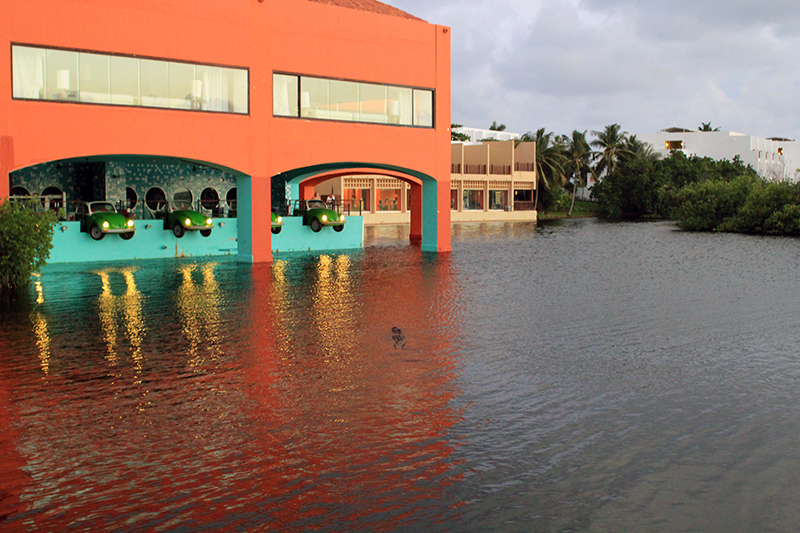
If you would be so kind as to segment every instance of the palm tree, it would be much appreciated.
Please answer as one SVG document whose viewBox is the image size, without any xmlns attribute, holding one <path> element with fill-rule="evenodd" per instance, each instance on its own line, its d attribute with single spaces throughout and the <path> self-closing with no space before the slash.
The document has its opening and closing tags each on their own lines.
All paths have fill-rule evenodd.
<svg viewBox="0 0 800 533">
<path fill-rule="evenodd" d="M 547 190 L 563 186 L 564 180 L 564 168 L 566 161 L 562 148 L 553 141 L 554 132 L 545 133 L 545 128 L 539 128 L 534 135 L 530 132 L 523 135 L 520 140 L 535 142 L 535 167 L 536 182 L 534 204 L 534 210 L 538 209 L 539 190 L 542 186 Z"/>
<path fill-rule="evenodd" d="M 574 130 L 566 146 L 565 155 L 568 158 L 567 169 L 571 174 L 573 179 L 573 190 L 570 208 L 568 214 L 570 217 L 573 210 L 577 189 L 580 185 L 584 175 L 595 174 L 589 162 L 594 152 L 586 139 L 586 132 L 581 132 Z"/>
<path fill-rule="evenodd" d="M 707 123 L 701 123 L 701 125 L 698 129 L 699 131 L 704 132 L 720 131 L 720 127 L 714 128 L 712 130 L 711 123 L 711 122 Z"/>
<path fill-rule="evenodd" d="M 591 142 L 591 146 L 599 150 L 595 153 L 596 162 L 594 168 L 596 176 L 615 174 L 618 163 L 625 150 L 625 144 L 628 133 L 621 130 L 620 124 L 612 124 L 605 127 L 603 131 L 591 131 L 597 138 Z"/>
<path fill-rule="evenodd" d="M 653 162 L 661 158 L 661 154 L 654 151 L 653 146 L 649 143 L 639 140 L 636 135 L 631 135 L 626 138 L 624 149 L 620 157 L 620 162 L 628 161 L 643 158 Z"/>
</svg>

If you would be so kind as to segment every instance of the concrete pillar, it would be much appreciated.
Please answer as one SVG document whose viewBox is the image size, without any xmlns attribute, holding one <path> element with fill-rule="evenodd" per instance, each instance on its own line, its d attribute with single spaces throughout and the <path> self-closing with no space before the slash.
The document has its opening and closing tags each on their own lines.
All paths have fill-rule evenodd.
<svg viewBox="0 0 800 533">
<path fill-rule="evenodd" d="M 14 164 L 14 151 L 13 138 L 9 136 L 2 136 L 0 139 L 0 202 L 10 194 L 10 172 L 12 171 Z"/>
<path fill-rule="evenodd" d="M 451 252 L 450 236 L 450 207 L 449 202 L 450 182 L 448 178 L 435 182 L 427 181 L 423 183 L 422 205 L 423 219 L 422 245 L 421 250 L 427 252 Z M 412 203 L 414 198 L 412 186 Z M 412 214 L 412 230 L 413 228 L 413 212 Z"/>
<path fill-rule="evenodd" d="M 237 261 L 256 263 L 269 263 L 273 261 L 271 249 L 271 181 L 269 177 L 252 177 L 246 176 L 237 178 L 238 256 Z"/>
<path fill-rule="evenodd" d="M 410 212 L 410 242 L 414 244 L 421 244 L 423 241 L 423 186 L 415 183 L 410 183 L 411 191 L 411 195 L 409 208 Z"/>
</svg>

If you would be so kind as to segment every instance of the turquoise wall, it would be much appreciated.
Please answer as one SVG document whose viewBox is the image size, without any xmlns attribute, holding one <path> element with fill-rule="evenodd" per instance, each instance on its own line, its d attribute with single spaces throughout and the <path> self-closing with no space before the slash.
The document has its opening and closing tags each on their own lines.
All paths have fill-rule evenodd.
<svg viewBox="0 0 800 533">
<path fill-rule="evenodd" d="M 100 241 L 93 240 L 88 233 L 80 232 L 80 222 L 61 222 L 56 225 L 53 240 L 53 246 L 48 263 L 73 263 L 115 260 L 234 255 L 238 253 L 238 219 L 214 219 L 214 228 L 210 237 L 203 237 L 197 232 L 188 232 L 181 239 L 177 239 L 170 230 L 164 230 L 162 221 L 155 220 L 136 220 L 136 232 L 133 238 L 127 241 L 116 235 L 107 235 Z M 338 233 L 328 226 L 316 234 L 307 226 L 302 226 L 302 217 L 284 217 L 285 224 L 280 234 L 272 236 L 272 253 L 307 251 L 323 251 L 363 247 L 363 217 L 352 216 L 347 218 L 344 231 Z"/>
</svg>

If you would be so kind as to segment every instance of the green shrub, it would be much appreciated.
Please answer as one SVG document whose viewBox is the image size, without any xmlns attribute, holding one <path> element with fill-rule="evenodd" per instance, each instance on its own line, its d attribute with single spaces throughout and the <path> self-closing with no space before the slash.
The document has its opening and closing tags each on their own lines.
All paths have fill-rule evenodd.
<svg viewBox="0 0 800 533">
<path fill-rule="evenodd" d="M 32 273 L 39 270 L 45 265 L 52 247 L 52 238 L 57 215 L 51 211 L 37 213 L 30 206 L 5 199 L 0 206 L 0 292 L 13 292 L 28 285 Z"/>
<path fill-rule="evenodd" d="M 787 234 L 787 226 L 790 230 L 793 223 L 791 218 L 793 211 L 789 207 L 798 203 L 798 193 L 796 185 L 786 182 L 765 182 L 761 181 L 752 186 L 745 202 L 734 216 L 720 225 L 719 230 L 732 232 L 762 234 Z"/>
<path fill-rule="evenodd" d="M 738 213 L 740 207 L 744 205 L 752 189 L 758 186 L 759 178 L 748 175 L 744 175 L 730 181 L 712 180 L 695 183 L 683 187 L 677 195 L 678 206 L 675 214 L 679 227 L 686 230 L 699 231 L 710 231 L 717 230 Z"/>
</svg>

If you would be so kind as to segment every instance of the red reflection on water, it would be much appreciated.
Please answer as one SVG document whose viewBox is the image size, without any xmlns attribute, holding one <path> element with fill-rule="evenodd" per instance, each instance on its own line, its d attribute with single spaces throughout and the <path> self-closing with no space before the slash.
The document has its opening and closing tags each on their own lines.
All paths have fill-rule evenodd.
<svg viewBox="0 0 800 533">
<path fill-rule="evenodd" d="M 125 273 L 125 294 L 114 293 L 112 277 L 104 276 L 96 308 L 101 331 L 91 348 L 101 355 L 89 364 L 72 362 L 83 355 L 60 347 L 76 345 L 69 328 L 49 328 L 61 337 L 50 339 L 47 386 L 36 388 L 0 377 L 0 405 L 19 408 L 0 410 L 0 442 L 6 443 L 0 490 L 16 492 L 0 502 L 9 518 L 0 524 L 24 530 L 82 528 L 112 530 L 228 529 L 317 530 L 352 529 L 385 530 L 413 522 L 420 514 L 430 521 L 441 512 L 445 487 L 452 481 L 454 443 L 448 433 L 460 415 L 449 405 L 455 396 L 453 342 L 457 329 L 453 282 L 447 257 L 427 260 L 421 254 L 406 262 L 393 279 L 380 264 L 343 255 L 253 266 L 247 287 L 226 286 L 217 281 L 213 264 L 183 267 L 173 294 L 174 323 L 155 323 L 148 317 L 150 301 L 139 292 L 136 271 Z M 400 326 L 408 337 L 405 351 L 392 346 L 391 327 Z M 40 354 L 32 350 L 25 361 L 42 374 Z M 59 316 L 41 316 L 55 325 Z M 125 317 L 138 325 L 126 327 Z"/>
</svg>

